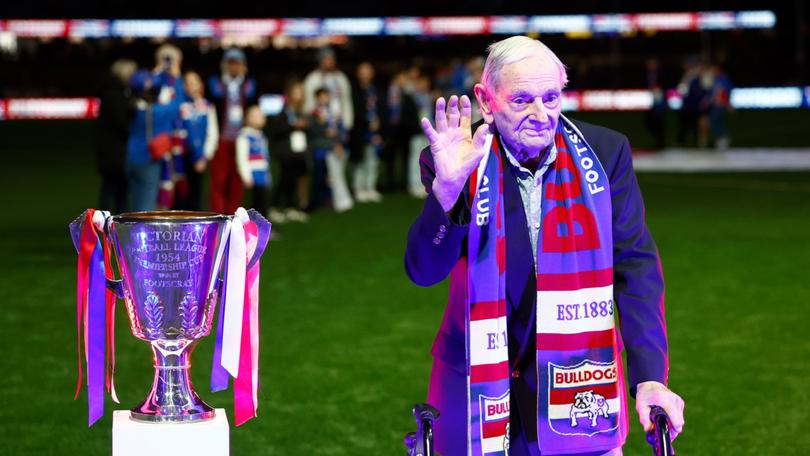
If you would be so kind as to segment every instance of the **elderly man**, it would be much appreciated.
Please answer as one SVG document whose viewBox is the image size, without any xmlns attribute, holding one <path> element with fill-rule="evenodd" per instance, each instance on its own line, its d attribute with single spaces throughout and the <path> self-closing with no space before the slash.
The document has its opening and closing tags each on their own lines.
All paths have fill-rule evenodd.
<svg viewBox="0 0 810 456">
<path fill-rule="evenodd" d="M 642 427 L 651 428 L 648 416 L 651 405 L 661 405 L 673 420 L 673 435 L 683 430 L 683 400 L 665 386 L 668 368 L 666 331 L 663 306 L 663 280 L 656 246 L 645 225 L 643 202 L 633 170 L 629 141 L 621 134 L 601 127 L 570 120 L 561 115 L 561 92 L 568 81 L 564 65 L 543 43 L 526 37 L 511 37 L 490 46 L 481 82 L 473 87 L 484 121 L 471 127 L 471 101 L 465 96 L 436 100 L 435 127 L 425 118 L 421 123 L 431 145 L 421 156 L 422 180 L 429 194 L 422 212 L 410 229 L 405 259 L 407 274 L 417 285 L 430 286 L 451 275 L 449 302 L 433 348 L 434 361 L 428 398 L 443 414 L 436 426 L 436 449 L 444 455 L 620 454 L 628 429 L 627 386 L 634 397 Z M 621 351 L 627 349 L 628 377 L 625 381 Z M 620 314 L 621 333 L 614 324 Z"/>
</svg>

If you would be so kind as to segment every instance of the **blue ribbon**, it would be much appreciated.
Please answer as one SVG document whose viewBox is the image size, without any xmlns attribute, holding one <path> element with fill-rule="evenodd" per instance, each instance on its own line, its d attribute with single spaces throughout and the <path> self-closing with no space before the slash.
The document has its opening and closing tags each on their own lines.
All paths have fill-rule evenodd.
<svg viewBox="0 0 810 456">
<path fill-rule="evenodd" d="M 212 392 L 222 391 L 228 389 L 230 376 L 226 369 L 222 365 L 223 328 L 225 304 L 225 298 L 227 291 L 228 251 L 229 251 L 227 243 L 222 254 L 225 256 L 223 264 L 224 271 L 223 278 L 221 285 L 221 293 L 219 293 L 218 300 L 220 304 L 219 309 L 217 323 L 216 339 L 212 364 L 210 386 Z"/>
<path fill-rule="evenodd" d="M 106 282 L 103 250 L 100 242 L 97 242 L 91 257 L 89 276 L 89 293 L 87 305 L 87 376 L 89 413 L 88 418 L 88 426 L 90 426 L 103 416 L 104 412 L 105 392 L 104 394 L 105 379 L 106 305 L 105 295 L 106 291 Z"/>
</svg>

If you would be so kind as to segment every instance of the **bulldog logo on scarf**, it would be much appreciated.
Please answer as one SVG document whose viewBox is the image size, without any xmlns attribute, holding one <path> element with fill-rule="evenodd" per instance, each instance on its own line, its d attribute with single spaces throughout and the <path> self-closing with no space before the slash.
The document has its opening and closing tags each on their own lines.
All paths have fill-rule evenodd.
<svg viewBox="0 0 810 456">
<path fill-rule="evenodd" d="M 480 424 L 480 430 L 482 438 L 482 449 L 484 454 L 496 453 L 501 449 L 508 451 L 508 430 L 510 410 L 510 398 L 508 392 L 501 396 L 494 398 L 483 395 L 479 395 L 483 415 Z"/>
<path fill-rule="evenodd" d="M 601 363 L 587 359 L 574 366 L 559 366 L 549 362 L 550 381 L 548 398 L 549 404 L 548 422 L 553 431 L 563 435 L 572 435 L 591 436 L 617 429 L 621 407 L 617 380 L 617 367 L 615 362 Z"/>
</svg>

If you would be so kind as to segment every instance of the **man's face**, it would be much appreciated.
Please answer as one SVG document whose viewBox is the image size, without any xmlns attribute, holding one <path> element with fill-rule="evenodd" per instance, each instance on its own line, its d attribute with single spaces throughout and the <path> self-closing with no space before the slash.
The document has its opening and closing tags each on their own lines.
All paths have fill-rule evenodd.
<svg viewBox="0 0 810 456">
<path fill-rule="evenodd" d="M 245 71 L 245 66 L 243 62 L 239 60 L 235 59 L 230 59 L 226 61 L 226 70 L 231 77 L 237 77 L 243 75 Z"/>
<path fill-rule="evenodd" d="M 485 87 L 478 83 L 475 89 L 485 120 L 489 123 L 493 123 L 512 153 L 520 160 L 535 158 L 553 142 L 561 110 L 561 93 L 562 89 L 559 70 L 552 60 L 541 54 L 502 67 L 497 77 L 495 87 Z"/>
</svg>

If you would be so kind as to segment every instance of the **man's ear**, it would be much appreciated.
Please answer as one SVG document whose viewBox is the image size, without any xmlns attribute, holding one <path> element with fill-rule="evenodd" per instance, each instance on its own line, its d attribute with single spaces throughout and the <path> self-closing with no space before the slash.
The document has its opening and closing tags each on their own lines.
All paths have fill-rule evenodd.
<svg viewBox="0 0 810 456">
<path fill-rule="evenodd" d="M 473 89 L 484 120 L 488 124 L 493 124 L 494 120 L 493 112 L 494 110 L 494 105 L 493 100 L 487 87 L 480 83 L 476 83 Z"/>
</svg>

